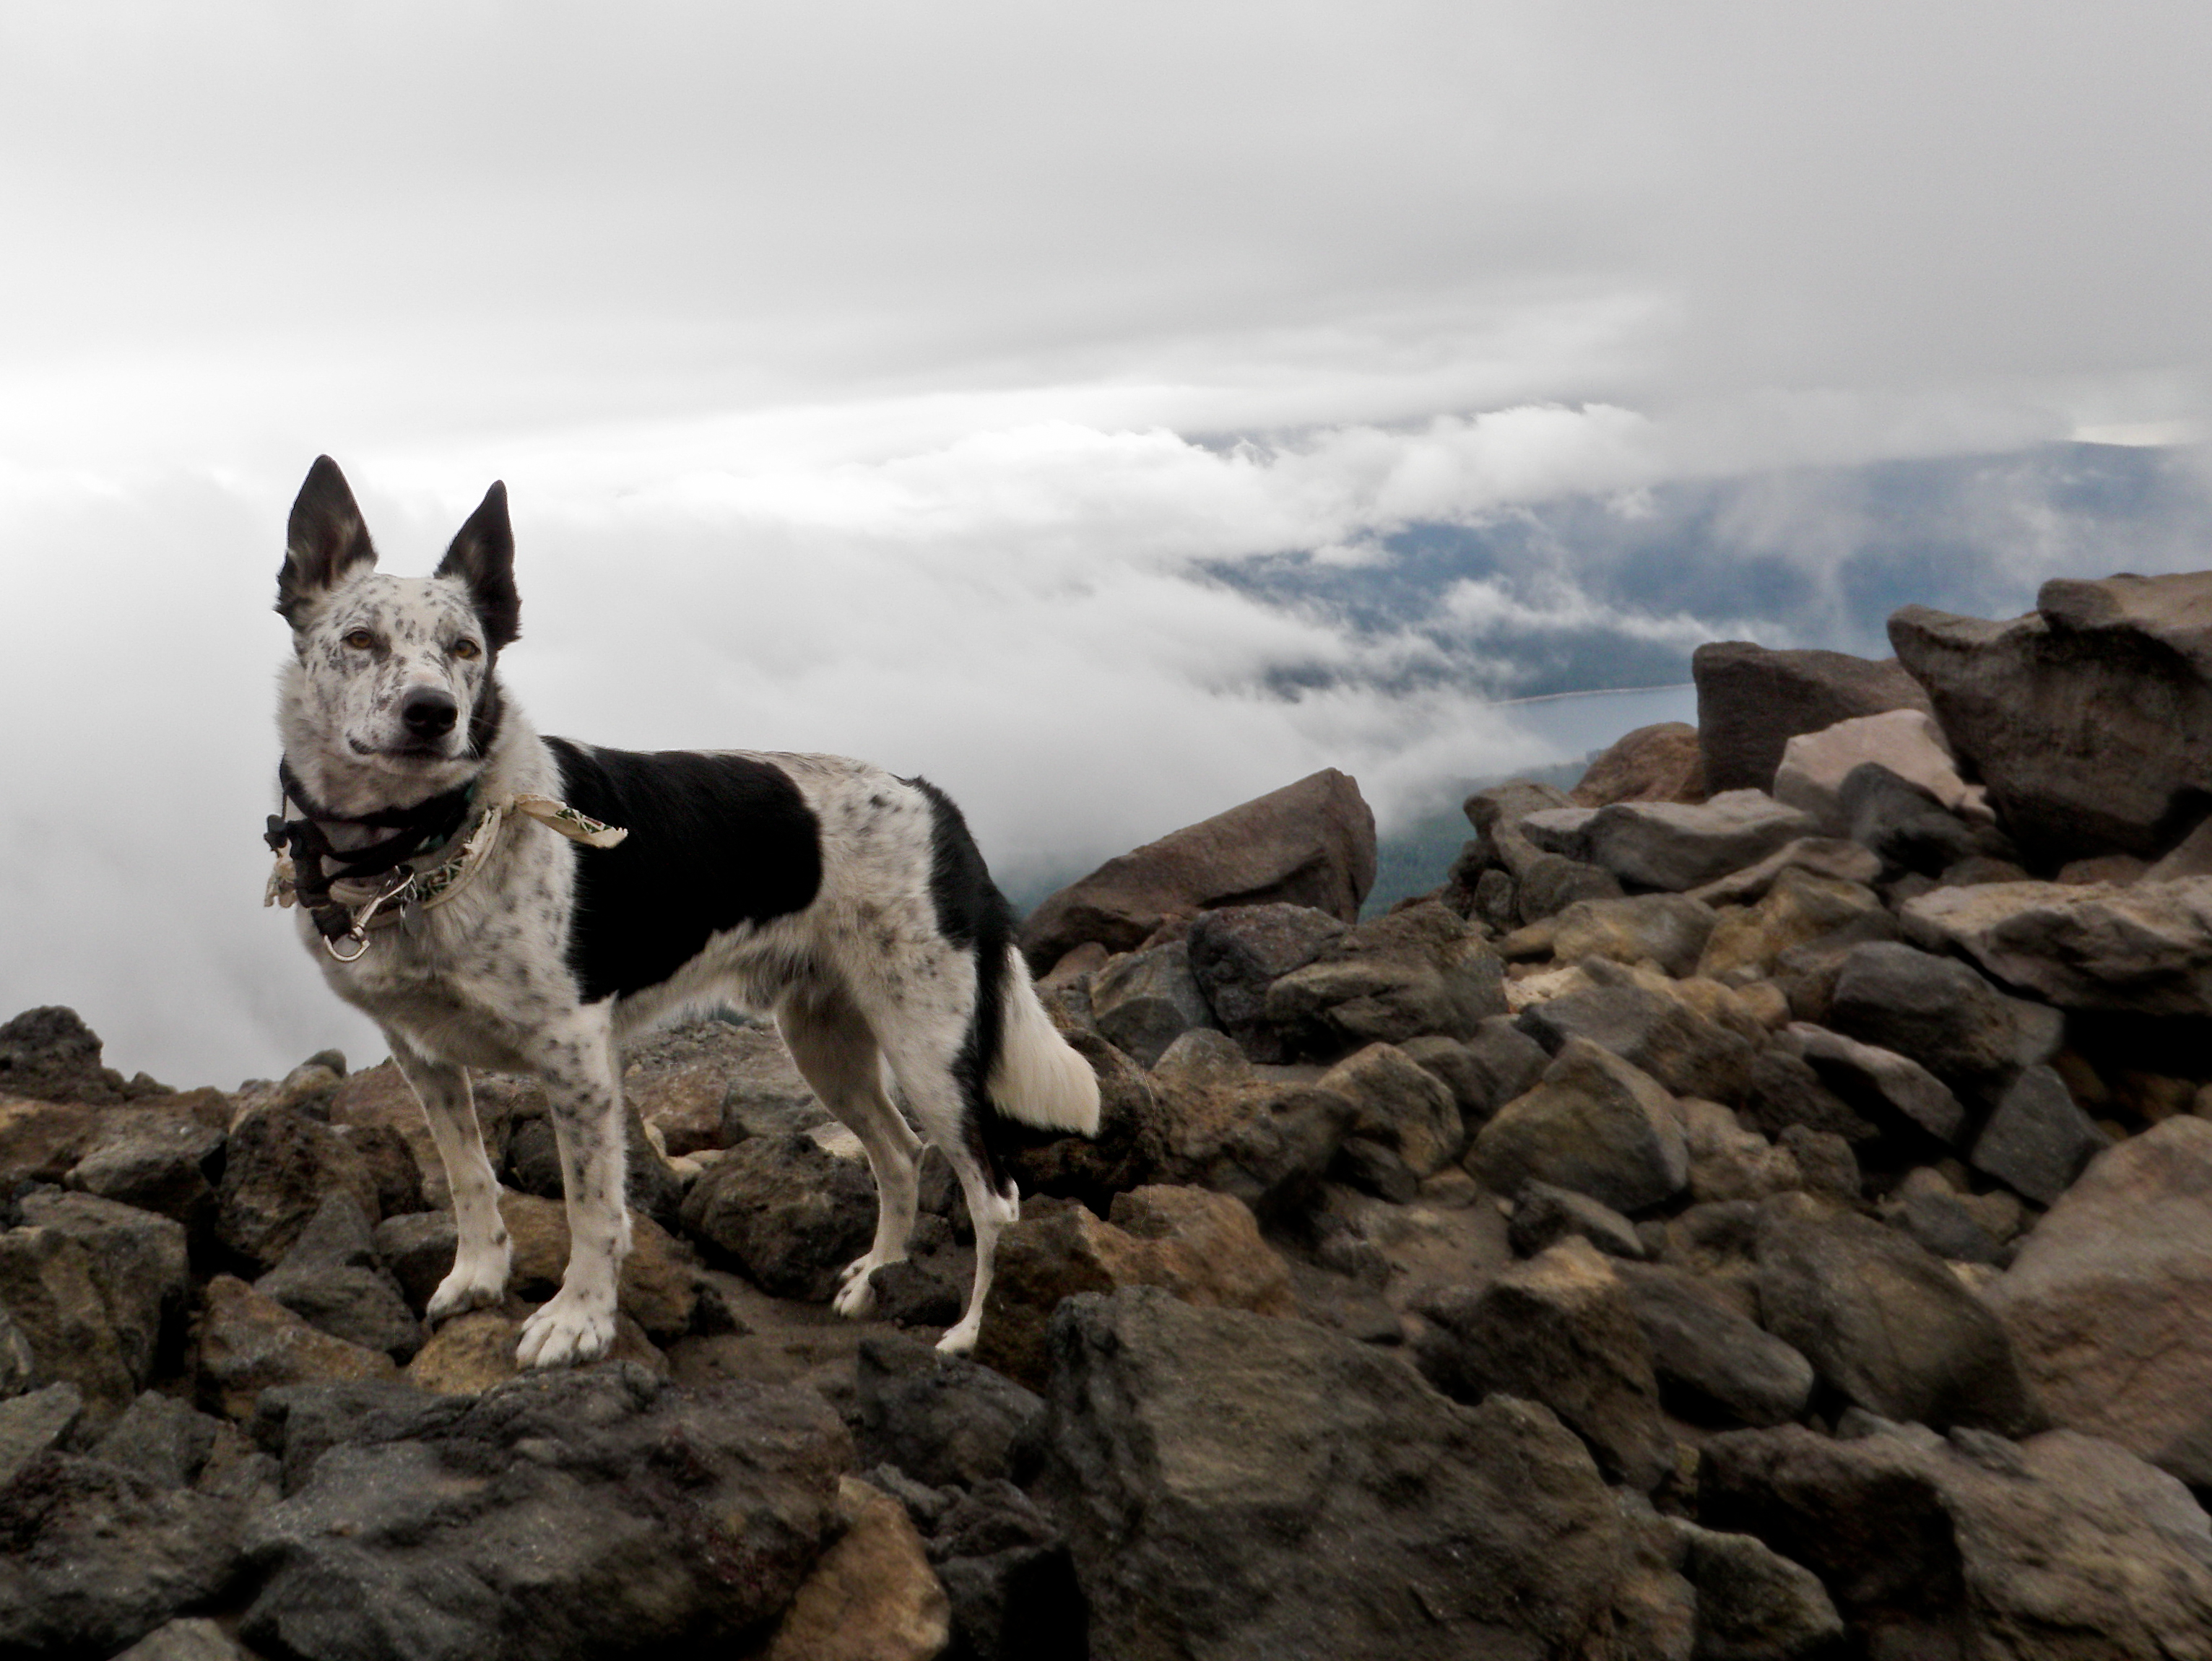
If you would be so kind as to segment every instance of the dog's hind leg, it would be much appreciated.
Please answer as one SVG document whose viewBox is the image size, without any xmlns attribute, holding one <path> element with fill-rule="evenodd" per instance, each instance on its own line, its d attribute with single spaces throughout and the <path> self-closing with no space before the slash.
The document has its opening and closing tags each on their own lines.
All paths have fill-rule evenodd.
<svg viewBox="0 0 2212 1661">
<path fill-rule="evenodd" d="M 842 990 L 810 989 L 787 997 L 777 1008 L 777 1023 L 798 1068 L 829 1111 L 854 1133 L 863 1147 L 874 1178 L 879 1208 L 874 1239 L 868 1252 L 846 1267 L 832 1305 L 839 1314 L 857 1318 L 871 1313 L 875 1301 L 870 1278 L 876 1269 L 904 1259 L 915 1219 L 918 1194 L 917 1161 L 923 1145 L 884 1091 L 878 1046 L 868 1023 Z"/>
<path fill-rule="evenodd" d="M 512 1255 L 508 1234 L 497 1206 L 497 1183 L 485 1152 L 465 1069 L 422 1056 L 397 1031 L 385 1029 L 394 1062 L 418 1098 L 441 1155 L 453 1200 L 457 1239 L 454 1264 L 429 1299 L 426 1312 L 433 1323 L 474 1308 L 497 1304 L 504 1297 Z"/>
<path fill-rule="evenodd" d="M 518 1361 L 527 1368 L 592 1361 L 605 1354 L 614 1340 L 619 1271 L 630 1244 L 621 1090 L 606 1009 L 601 1006 L 579 1009 L 573 1017 L 536 1035 L 531 1058 L 546 1086 L 560 1159 L 571 1247 L 561 1290 L 526 1320 L 517 1348 Z"/>
</svg>

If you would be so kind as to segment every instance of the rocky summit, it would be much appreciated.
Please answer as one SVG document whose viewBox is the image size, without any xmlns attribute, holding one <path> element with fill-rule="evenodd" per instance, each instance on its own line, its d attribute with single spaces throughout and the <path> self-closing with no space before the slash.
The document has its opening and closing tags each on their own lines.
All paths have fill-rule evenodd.
<svg viewBox="0 0 2212 1661">
<path fill-rule="evenodd" d="M 626 1058 L 634 1235 L 613 1356 L 577 1372 L 516 1377 L 519 1325 L 556 1287 L 568 1244 L 547 1103 L 526 1080 L 480 1078 L 476 1096 L 516 1259 L 508 1300 L 431 1327 L 424 1311 L 455 1240 L 436 1151 L 402 1080 L 325 1050 L 280 1080 L 184 1091 L 114 1072 L 76 1013 L 39 1008 L 0 1025 L 0 1661 L 358 1661 L 708 1656 L 793 1661 L 2212 1661 L 2212 576 L 2051 583 L 2032 616 L 2003 623 L 1900 611 L 1889 662 L 1721 642 L 1697 654 L 1700 726 L 1642 728 L 1592 762 L 1575 791 L 1514 781 L 1468 800 L 1468 840 L 1429 893 L 1362 913 L 1376 869 L 1373 819 L 1352 779 L 1324 771 L 1122 855 L 1039 905 L 1021 935 L 1054 1017 L 1102 1081 L 1096 1139 L 1010 1131 L 1004 1161 L 1024 1185 L 973 1360 L 934 1351 L 969 1279 L 971 1235 L 949 1174 L 927 1162 L 912 1256 L 877 1272 L 875 1318 L 840 1322 L 823 1301 L 872 1234 L 874 1197 L 860 1148 L 817 1104 L 768 1026 L 729 1015 L 654 1036 Z"/>
</svg>

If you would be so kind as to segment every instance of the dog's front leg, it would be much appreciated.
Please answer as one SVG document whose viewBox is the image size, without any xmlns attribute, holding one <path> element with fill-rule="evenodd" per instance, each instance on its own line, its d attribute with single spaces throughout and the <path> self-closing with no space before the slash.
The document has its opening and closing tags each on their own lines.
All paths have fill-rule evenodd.
<svg viewBox="0 0 2212 1661">
<path fill-rule="evenodd" d="M 453 1205 L 457 1238 L 454 1265 L 433 1293 L 425 1312 L 433 1323 L 467 1311 L 499 1303 L 504 1298 L 511 1257 L 510 1238 L 497 1206 L 497 1183 L 485 1152 L 466 1072 L 459 1066 L 428 1059 L 415 1050 L 399 1032 L 385 1029 L 395 1063 L 416 1095 L 441 1155 Z"/>
<path fill-rule="evenodd" d="M 561 1291 L 526 1321 L 516 1351 L 524 1366 L 549 1366 L 597 1360 L 614 1342 L 618 1275 L 630 1243 L 620 1085 L 606 1014 L 585 1009 L 560 1028 L 545 1034 L 535 1059 L 548 1092 L 560 1158 L 570 1241 L 569 1257 Z"/>
</svg>

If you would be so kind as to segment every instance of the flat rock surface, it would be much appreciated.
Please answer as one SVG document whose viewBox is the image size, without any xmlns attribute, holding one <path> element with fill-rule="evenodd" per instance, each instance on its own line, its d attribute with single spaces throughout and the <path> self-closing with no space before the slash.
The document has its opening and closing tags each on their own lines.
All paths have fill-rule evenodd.
<svg viewBox="0 0 2212 1661">
<path fill-rule="evenodd" d="M 2212 1014 L 2212 876 L 2133 884 L 2012 882 L 1940 888 L 1906 903 L 1905 916 L 1956 945 L 1991 975 L 2069 1009 L 2125 1011 L 2147 1015 L 2197 1017 Z"/>
</svg>

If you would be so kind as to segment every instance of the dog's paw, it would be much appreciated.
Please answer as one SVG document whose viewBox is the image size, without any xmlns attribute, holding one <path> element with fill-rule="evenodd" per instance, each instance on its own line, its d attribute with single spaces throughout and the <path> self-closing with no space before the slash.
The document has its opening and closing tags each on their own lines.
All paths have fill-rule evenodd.
<svg viewBox="0 0 2212 1661">
<path fill-rule="evenodd" d="M 600 1359 L 613 1343 L 616 1328 L 615 1310 L 611 1301 L 576 1297 L 565 1288 L 526 1320 L 515 1352 L 519 1365 L 525 1369 L 586 1364 Z"/>
<path fill-rule="evenodd" d="M 962 1319 L 942 1335 L 934 1347 L 939 1353 L 964 1357 L 973 1352 L 980 1337 L 981 1311 L 979 1307 L 971 1309 Z"/>
<path fill-rule="evenodd" d="M 502 1254 L 470 1261 L 459 1261 L 433 1293 L 426 1308 L 426 1318 L 434 1325 L 470 1311 L 498 1305 L 504 1298 L 508 1272 L 507 1256 Z"/>
<path fill-rule="evenodd" d="M 875 1270 L 896 1259 L 881 1258 L 872 1250 L 848 1264 L 839 1274 L 840 1285 L 831 1301 L 835 1313 L 848 1318 L 866 1318 L 876 1308 L 876 1298 L 871 1278 Z"/>
</svg>

